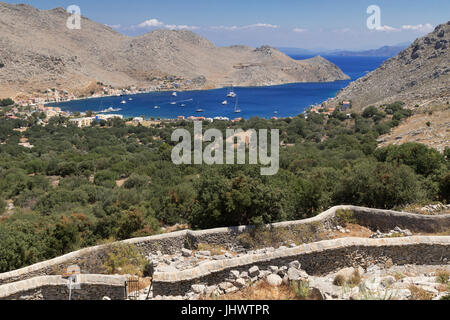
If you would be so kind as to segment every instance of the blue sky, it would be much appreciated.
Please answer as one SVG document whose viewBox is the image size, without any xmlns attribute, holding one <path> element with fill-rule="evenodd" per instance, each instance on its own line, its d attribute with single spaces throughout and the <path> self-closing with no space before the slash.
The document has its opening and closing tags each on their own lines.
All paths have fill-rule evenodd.
<svg viewBox="0 0 450 320">
<path fill-rule="evenodd" d="M 281 47 L 294 47 L 310 49 L 366 49 L 409 42 L 431 31 L 436 25 L 449 21 L 450 1 L 446 0 L 281 0 L 165 0 L 68 0 L 22 0 L 20 1 L 5 1 L 11 3 L 28 3 L 40 9 L 50 9 L 56 7 L 67 7 L 74 4 L 79 6 L 83 15 L 95 21 L 112 26 L 118 31 L 131 36 L 143 34 L 158 28 L 181 29 L 188 29 L 206 37 L 217 45 L 242 44 L 256 46 L 265 44 Z M 369 5 L 378 5 L 381 10 L 381 27 L 376 30 L 368 30 L 366 22 L 369 16 L 366 12 Z"/>
</svg>

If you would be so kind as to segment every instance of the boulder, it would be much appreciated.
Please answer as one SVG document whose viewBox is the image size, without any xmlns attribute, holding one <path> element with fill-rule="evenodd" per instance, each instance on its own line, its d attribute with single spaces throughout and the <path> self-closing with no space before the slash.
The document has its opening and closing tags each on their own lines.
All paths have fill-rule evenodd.
<svg viewBox="0 0 450 320">
<path fill-rule="evenodd" d="M 249 276 L 253 278 L 254 277 L 258 277 L 260 273 L 260 271 L 258 267 L 256 266 L 254 266 L 250 268 L 248 272 Z"/>
<path fill-rule="evenodd" d="M 192 255 L 192 251 L 184 248 L 182 250 L 182 256 L 185 257 L 191 257 Z"/>
<path fill-rule="evenodd" d="M 228 282 L 223 282 L 219 284 L 219 288 L 224 291 L 226 291 L 226 290 L 231 288 L 235 286 L 232 283 Z"/>
<path fill-rule="evenodd" d="M 205 292 L 206 288 L 206 286 L 204 285 L 192 285 L 191 290 L 192 288 L 192 291 L 196 294 L 203 294 Z"/>
<path fill-rule="evenodd" d="M 291 261 L 293 262 L 289 263 L 289 268 L 300 269 L 301 267 L 301 265 L 299 261 Z"/>
<path fill-rule="evenodd" d="M 234 285 L 235 286 L 239 288 L 242 288 L 246 286 L 247 284 L 246 280 L 243 279 L 243 278 L 239 278 L 233 283 Z"/>
<path fill-rule="evenodd" d="M 296 269 L 294 268 L 290 268 L 287 273 L 288 280 L 290 281 L 294 281 L 303 280 L 303 281 L 307 280 L 309 276 L 308 275 L 305 271 Z"/>
<path fill-rule="evenodd" d="M 274 287 L 278 287 L 282 284 L 283 280 L 281 277 L 275 274 L 270 274 L 266 279 L 267 283 L 271 286 Z"/>
<path fill-rule="evenodd" d="M 232 270 L 231 272 L 230 270 L 230 276 L 228 276 L 232 279 L 238 279 L 240 275 L 240 272 L 236 270 Z"/>
<path fill-rule="evenodd" d="M 276 266 L 270 266 L 269 268 L 270 272 L 274 273 L 275 275 L 278 271 L 280 269 Z"/>
</svg>

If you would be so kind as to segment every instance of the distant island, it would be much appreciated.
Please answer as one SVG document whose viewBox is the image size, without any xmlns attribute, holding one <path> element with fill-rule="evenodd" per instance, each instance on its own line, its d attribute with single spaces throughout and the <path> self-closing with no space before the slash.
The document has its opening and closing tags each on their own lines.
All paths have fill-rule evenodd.
<svg viewBox="0 0 450 320">
<path fill-rule="evenodd" d="M 315 55 L 330 56 L 356 56 L 379 57 L 391 57 L 395 56 L 410 45 L 410 43 L 403 43 L 398 45 L 390 46 L 384 46 L 380 48 L 375 49 L 355 51 L 349 50 L 333 50 L 315 49 L 317 50 L 299 48 L 279 47 L 278 49 L 284 53 L 288 55 L 300 55 L 311 56 Z"/>
</svg>

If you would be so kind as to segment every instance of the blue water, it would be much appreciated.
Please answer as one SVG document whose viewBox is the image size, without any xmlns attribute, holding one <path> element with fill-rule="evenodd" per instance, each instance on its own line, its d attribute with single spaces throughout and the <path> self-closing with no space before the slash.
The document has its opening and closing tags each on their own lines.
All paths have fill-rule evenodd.
<svg viewBox="0 0 450 320">
<path fill-rule="evenodd" d="M 263 118 L 295 116 L 304 112 L 310 105 L 320 103 L 334 96 L 351 82 L 378 68 L 386 58 L 382 57 L 336 57 L 330 56 L 325 58 L 339 66 L 345 73 L 351 77 L 352 81 L 338 81 L 330 83 L 302 83 L 263 87 L 238 87 L 234 89 L 238 97 L 238 107 L 242 112 L 238 114 L 234 112 L 235 108 L 235 99 L 228 99 L 228 105 L 221 105 L 226 98 L 228 89 L 178 92 L 178 97 L 172 97 L 172 92 L 158 92 L 134 95 L 129 97 L 108 97 L 53 104 L 59 106 L 65 111 L 82 112 L 89 110 L 97 112 L 111 107 L 123 109 L 115 113 L 121 114 L 127 117 L 135 117 L 142 116 L 166 119 L 173 119 L 179 116 L 226 117 L 233 119 L 239 117 L 247 119 L 256 116 Z M 309 56 L 291 56 L 295 59 L 303 59 L 310 58 Z M 119 104 L 124 98 L 128 104 Z M 204 109 L 201 113 L 195 111 L 199 109 Z M 158 105 L 161 109 L 153 109 Z M 170 104 L 176 101 L 176 105 Z M 185 104 L 184 108 L 180 104 Z M 127 100 L 131 97 L 132 101 Z"/>
</svg>

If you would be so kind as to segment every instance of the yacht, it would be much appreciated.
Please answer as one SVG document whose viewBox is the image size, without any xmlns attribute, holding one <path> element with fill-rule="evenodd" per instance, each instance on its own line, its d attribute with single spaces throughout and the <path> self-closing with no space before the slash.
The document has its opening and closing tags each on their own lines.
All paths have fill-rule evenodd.
<svg viewBox="0 0 450 320">
<path fill-rule="evenodd" d="M 176 105 L 176 102 L 171 102 L 171 105 Z"/>
<path fill-rule="evenodd" d="M 232 86 L 230 91 L 227 95 L 227 97 L 234 98 L 236 97 L 236 93 L 234 91 L 233 86 Z"/>
<path fill-rule="evenodd" d="M 238 98 L 236 95 L 236 100 L 235 109 L 234 113 L 241 113 L 242 112 L 238 107 Z"/>
<path fill-rule="evenodd" d="M 228 101 L 226 100 L 222 102 L 222 105 L 227 105 L 228 103 Z"/>
<path fill-rule="evenodd" d="M 133 101 L 133 99 L 131 98 L 127 99 L 130 101 Z"/>
<path fill-rule="evenodd" d="M 121 104 L 126 104 L 127 103 L 124 99 L 123 101 L 122 99 Z"/>
<path fill-rule="evenodd" d="M 200 113 L 205 111 L 202 109 L 198 109 L 197 108 L 196 112 Z"/>
<path fill-rule="evenodd" d="M 172 95 L 172 96 L 176 97 L 177 96 L 177 92 L 173 92 Z"/>
<path fill-rule="evenodd" d="M 160 107 L 158 106 L 154 106 L 154 109 L 160 109 Z"/>
</svg>

